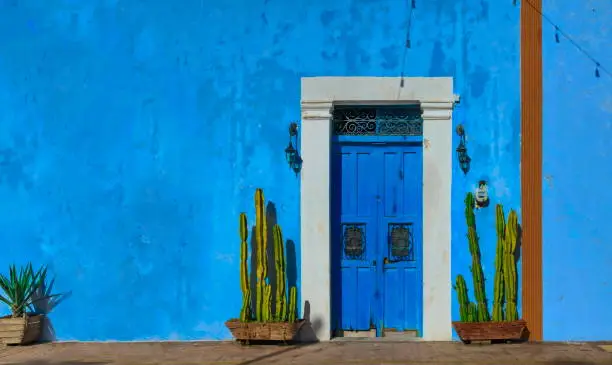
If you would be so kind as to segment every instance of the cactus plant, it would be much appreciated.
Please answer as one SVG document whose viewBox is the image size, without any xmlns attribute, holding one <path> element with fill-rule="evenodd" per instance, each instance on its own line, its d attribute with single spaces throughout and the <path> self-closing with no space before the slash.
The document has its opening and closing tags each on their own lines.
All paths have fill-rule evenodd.
<svg viewBox="0 0 612 365">
<path fill-rule="evenodd" d="M 256 220 L 255 231 L 256 250 L 258 258 L 256 271 L 257 275 L 256 290 L 256 308 L 255 319 L 258 321 L 264 321 L 264 301 L 267 272 L 267 230 L 265 213 L 263 189 L 257 189 L 255 195 Z"/>
<path fill-rule="evenodd" d="M 506 320 L 513 321 L 518 319 L 517 306 L 517 271 L 515 257 L 515 253 L 518 235 L 518 219 L 517 214 L 514 210 L 510 210 L 508 217 L 508 221 L 505 228 L 504 267 L 505 296 L 506 300 Z"/>
<path fill-rule="evenodd" d="M 472 265 L 470 269 L 472 273 L 476 303 L 470 302 L 465 281 L 462 275 L 457 276 L 455 288 L 457 292 L 460 310 L 460 318 L 462 322 L 486 322 L 492 320 L 496 322 L 509 321 L 514 321 L 518 320 L 517 303 L 517 270 L 515 256 L 519 231 L 517 212 L 510 210 L 506 223 L 502 204 L 497 204 L 496 209 L 496 226 L 497 240 L 495 264 L 494 295 L 492 316 L 488 311 L 485 290 L 485 282 L 480 259 L 479 239 L 476 233 L 476 227 L 474 211 L 474 197 L 472 193 L 468 193 L 465 200 L 465 214 L 468 231 L 469 248 L 472 258 Z"/>
<path fill-rule="evenodd" d="M 504 287 L 505 283 L 504 280 L 504 265 L 505 257 L 504 253 L 505 245 L 505 220 L 503 207 L 500 203 L 496 207 L 496 223 L 497 241 L 495 263 L 494 290 L 494 295 L 492 315 L 492 320 L 497 322 L 504 321 L 504 302 L 505 296 Z"/>
<path fill-rule="evenodd" d="M 240 226 L 241 248 L 241 265 L 240 270 L 241 288 L 243 295 L 243 302 L 240 317 L 242 321 L 246 321 L 250 319 L 251 315 L 251 292 L 249 283 L 248 256 L 248 233 L 247 218 L 245 213 L 240 213 Z"/>
<path fill-rule="evenodd" d="M 295 322 L 297 318 L 297 290 L 295 286 L 294 286 L 290 288 L 290 293 L 288 305 L 288 317 L 287 321 L 291 323 Z"/>
<path fill-rule="evenodd" d="M 250 269 L 255 271 L 256 275 L 255 286 L 255 298 L 251 300 L 251 290 L 248 260 L 248 225 L 246 213 L 240 213 L 240 229 L 241 249 L 240 272 L 241 288 L 243 296 L 240 317 L 241 322 L 253 321 L 262 322 L 276 321 L 285 322 L 291 317 L 294 323 L 297 317 L 297 289 L 292 286 L 289 301 L 287 301 L 286 278 L 286 262 L 282 232 L 280 226 L 276 225 L 272 228 L 274 241 L 274 260 L 276 272 L 276 296 L 273 295 L 272 284 L 268 275 L 268 266 L 267 253 L 268 249 L 266 216 L 263 191 L 257 188 L 255 195 L 256 221 L 253 231 L 253 242 L 256 246 L 257 255 L 253 264 Z"/>
<path fill-rule="evenodd" d="M 474 211 L 474 197 L 472 193 L 468 193 L 465 200 L 465 215 L 468 228 L 468 233 L 469 249 L 472 256 L 472 272 L 474 288 L 474 293 L 476 301 L 478 321 L 485 322 L 490 320 L 485 290 L 485 282 L 481 262 L 480 252 L 476 227 Z"/>
<path fill-rule="evenodd" d="M 458 275 L 456 279 L 456 283 L 455 287 L 454 287 L 457 293 L 458 297 L 460 313 L 460 320 L 463 322 L 468 322 L 470 301 L 469 300 L 466 283 L 464 278 L 462 275 Z"/>
<path fill-rule="evenodd" d="M 275 225 L 273 229 L 274 245 L 274 251 L 276 274 L 276 298 L 275 315 L 277 321 L 285 321 L 287 317 L 286 306 L 286 274 L 285 276 L 286 266 L 285 257 L 284 253 L 282 232 L 280 226 Z"/>
</svg>

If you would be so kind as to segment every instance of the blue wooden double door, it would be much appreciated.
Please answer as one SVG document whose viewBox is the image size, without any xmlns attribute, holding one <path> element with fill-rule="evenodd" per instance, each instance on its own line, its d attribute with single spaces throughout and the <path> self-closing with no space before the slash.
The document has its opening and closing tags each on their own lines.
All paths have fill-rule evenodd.
<svg viewBox="0 0 612 365">
<path fill-rule="evenodd" d="M 422 329 L 422 143 L 400 143 L 394 144 L 336 143 L 333 150 L 332 211 L 332 310 L 334 330 L 353 331 L 370 331 L 375 329 L 378 337 L 389 331 L 415 331 L 420 337 Z"/>
</svg>

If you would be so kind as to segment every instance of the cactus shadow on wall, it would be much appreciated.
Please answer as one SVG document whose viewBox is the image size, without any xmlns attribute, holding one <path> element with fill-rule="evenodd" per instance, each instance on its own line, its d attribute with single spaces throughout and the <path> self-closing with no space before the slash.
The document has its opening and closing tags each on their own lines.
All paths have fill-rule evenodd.
<svg viewBox="0 0 612 365">
<path fill-rule="evenodd" d="M 522 226 L 519 222 L 518 227 L 517 238 L 515 254 L 515 262 L 517 262 L 519 261 L 521 257 L 522 247 Z"/>
<path fill-rule="evenodd" d="M 289 238 L 286 242 L 286 265 L 287 287 L 290 288 L 294 286 L 298 287 L 297 286 L 297 263 L 296 250 L 296 246 L 294 241 Z"/>
<path fill-rule="evenodd" d="M 517 225 L 517 236 L 515 253 L 515 257 L 514 259 L 516 264 L 518 265 L 519 260 L 521 259 L 522 245 L 522 226 L 519 222 Z M 515 279 L 516 280 L 515 285 L 516 288 L 520 288 L 519 278 L 518 274 Z M 522 317 L 519 312 L 519 318 Z M 521 277 L 522 276 L 522 272 L 520 272 Z M 521 292 L 520 289 L 519 292 Z"/>
<path fill-rule="evenodd" d="M 267 257 L 267 268 L 268 278 L 270 282 L 272 294 L 272 303 L 276 303 L 278 299 L 276 294 L 277 288 L 277 276 L 275 260 L 274 245 L 272 244 L 268 244 L 266 255 Z M 272 201 L 268 201 L 265 212 L 266 214 L 267 242 L 274 242 L 274 237 L 273 228 L 278 223 L 276 206 Z M 272 310 L 273 314 L 275 314 L 275 306 Z"/>
</svg>

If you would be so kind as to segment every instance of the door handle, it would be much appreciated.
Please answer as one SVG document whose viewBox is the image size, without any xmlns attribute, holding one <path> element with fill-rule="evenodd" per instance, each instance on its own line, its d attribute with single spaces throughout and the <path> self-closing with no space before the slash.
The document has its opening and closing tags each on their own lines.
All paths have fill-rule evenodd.
<svg viewBox="0 0 612 365">
<path fill-rule="evenodd" d="M 390 263 L 389 259 L 386 257 L 385 257 L 383 261 L 384 265 L 386 265 Z"/>
<path fill-rule="evenodd" d="M 374 260 L 373 261 L 372 265 L 375 266 L 376 266 L 377 262 L 378 261 Z"/>
</svg>

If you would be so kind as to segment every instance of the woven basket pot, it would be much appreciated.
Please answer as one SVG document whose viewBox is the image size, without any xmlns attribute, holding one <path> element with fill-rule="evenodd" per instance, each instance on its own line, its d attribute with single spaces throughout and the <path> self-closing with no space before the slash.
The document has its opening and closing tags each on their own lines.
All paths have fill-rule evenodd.
<svg viewBox="0 0 612 365">
<path fill-rule="evenodd" d="M 26 345 L 38 341 L 41 335 L 44 315 L 28 315 L 26 316 L 17 318 L 13 318 L 9 316 L 0 318 L 0 342 L 7 345 Z"/>
<path fill-rule="evenodd" d="M 230 331 L 235 339 L 241 341 L 293 341 L 305 321 L 301 320 L 292 323 L 286 322 L 242 322 L 237 319 L 233 319 L 226 322 L 226 326 Z"/>
<path fill-rule="evenodd" d="M 527 329 L 527 325 L 525 320 L 516 320 L 518 321 L 500 322 L 476 322 L 472 323 L 458 322 L 453 322 L 453 326 L 461 340 L 465 343 L 469 343 L 473 341 L 493 341 L 497 340 L 516 341 L 524 339 Z"/>
</svg>

